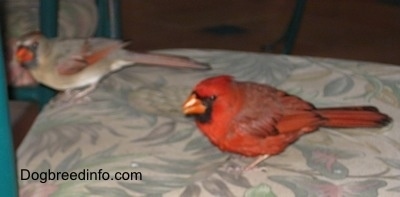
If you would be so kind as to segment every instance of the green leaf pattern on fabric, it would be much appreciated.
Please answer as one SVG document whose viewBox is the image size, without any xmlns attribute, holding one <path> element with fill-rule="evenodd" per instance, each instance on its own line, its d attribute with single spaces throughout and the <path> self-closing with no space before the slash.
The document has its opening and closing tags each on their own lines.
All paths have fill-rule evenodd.
<svg viewBox="0 0 400 197">
<path fill-rule="evenodd" d="M 248 196 L 300 196 L 392 196 L 399 193 L 400 183 L 400 133 L 396 128 L 397 122 L 382 129 L 356 129 L 352 130 L 336 129 L 326 129 L 304 136 L 282 154 L 272 157 L 260 164 L 259 168 L 243 173 L 232 172 L 233 161 L 229 158 L 234 155 L 219 151 L 197 129 L 192 119 L 183 116 L 180 111 L 182 103 L 195 84 L 202 79 L 220 74 L 231 74 L 239 80 L 249 80 L 272 85 L 308 100 L 318 106 L 373 105 L 388 114 L 395 120 L 400 120 L 400 88 L 399 67 L 362 62 L 317 58 L 212 50 L 181 50 L 157 51 L 163 53 L 186 56 L 197 60 L 210 63 L 214 70 L 206 71 L 180 70 L 139 66 L 125 69 L 107 77 L 91 95 L 92 101 L 69 106 L 49 106 L 40 114 L 17 153 L 19 169 L 27 169 L 38 172 L 50 170 L 55 171 L 76 172 L 86 169 L 93 171 L 100 169 L 109 172 L 141 172 L 143 180 L 89 180 L 85 181 L 59 180 L 42 183 L 32 180 L 19 180 L 21 197 L 36 194 L 43 196 Z M 253 159 L 239 157 L 239 165 L 244 165 Z"/>
</svg>

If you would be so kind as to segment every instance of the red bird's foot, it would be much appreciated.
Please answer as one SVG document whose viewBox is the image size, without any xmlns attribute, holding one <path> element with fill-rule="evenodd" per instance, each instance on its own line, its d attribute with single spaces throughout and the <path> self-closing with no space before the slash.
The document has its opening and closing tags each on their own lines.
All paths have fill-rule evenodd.
<svg viewBox="0 0 400 197">
<path fill-rule="evenodd" d="M 232 155 L 228 160 L 228 162 L 224 165 L 224 169 L 228 172 L 236 173 L 240 173 L 252 170 L 252 169 L 256 168 L 257 165 L 269 157 L 271 155 L 263 155 L 258 157 L 249 164 L 247 165 L 242 164 L 245 163 L 248 159 L 243 160 L 245 159 L 241 155 L 239 159 L 236 155 Z"/>
<path fill-rule="evenodd" d="M 268 158 L 271 155 L 264 155 L 260 156 L 253 161 L 253 162 L 246 166 L 243 170 L 243 172 L 251 170 L 255 167 L 261 162 Z"/>
<path fill-rule="evenodd" d="M 232 154 L 232 156 L 231 154 L 223 165 L 221 169 L 229 173 L 239 174 L 243 171 L 243 167 L 245 163 L 246 157 L 240 155 Z"/>
<path fill-rule="evenodd" d="M 231 163 L 226 165 L 225 164 L 224 168 L 227 172 L 237 174 L 235 173 L 240 173 L 244 170 L 243 169 L 240 165 L 233 163 Z"/>
</svg>

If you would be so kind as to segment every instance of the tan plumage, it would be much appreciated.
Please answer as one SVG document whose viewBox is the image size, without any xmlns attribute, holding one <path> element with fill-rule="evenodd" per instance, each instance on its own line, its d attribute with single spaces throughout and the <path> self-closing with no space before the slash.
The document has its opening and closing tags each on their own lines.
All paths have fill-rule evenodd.
<svg viewBox="0 0 400 197">
<path fill-rule="evenodd" d="M 39 82 L 51 88 L 62 91 L 74 89 L 89 86 L 92 90 L 100 80 L 108 74 L 124 67 L 140 63 L 144 64 L 162 66 L 177 68 L 205 69 L 211 68 L 207 65 L 184 57 L 139 53 L 135 53 L 122 49 L 127 44 L 117 40 L 101 38 L 77 39 L 69 39 L 65 40 L 59 39 L 48 39 L 39 33 L 32 33 L 21 38 L 17 45 L 16 58 L 24 67 L 28 69 L 34 78 Z"/>
</svg>

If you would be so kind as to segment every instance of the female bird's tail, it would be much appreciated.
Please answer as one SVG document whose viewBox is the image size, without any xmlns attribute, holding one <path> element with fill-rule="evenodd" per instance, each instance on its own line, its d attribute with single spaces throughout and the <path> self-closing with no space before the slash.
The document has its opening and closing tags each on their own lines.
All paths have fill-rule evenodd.
<svg viewBox="0 0 400 197">
<path fill-rule="evenodd" d="M 369 106 L 360 106 L 358 107 L 349 107 L 327 108 L 321 108 L 317 109 L 317 113 L 321 116 L 326 120 L 322 126 L 326 127 L 345 128 L 365 127 L 369 127 L 376 128 L 385 126 L 389 124 L 392 120 L 389 116 L 378 111 L 377 107 Z"/>
</svg>

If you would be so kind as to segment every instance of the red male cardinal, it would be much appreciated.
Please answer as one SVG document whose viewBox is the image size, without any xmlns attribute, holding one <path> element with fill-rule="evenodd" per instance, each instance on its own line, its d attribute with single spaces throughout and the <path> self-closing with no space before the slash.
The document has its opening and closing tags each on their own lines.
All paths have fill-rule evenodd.
<svg viewBox="0 0 400 197">
<path fill-rule="evenodd" d="M 244 170 L 250 169 L 254 167 L 260 162 L 272 155 L 278 154 L 284 151 L 286 147 L 298 139 L 301 135 L 315 131 L 320 127 L 345 128 L 357 128 L 355 127 L 371 128 L 382 127 L 391 122 L 391 118 L 386 115 L 381 113 L 373 106 L 363 106 L 328 108 L 316 108 L 311 104 L 295 96 L 286 93 L 271 86 L 259 84 L 251 82 L 237 82 L 230 76 L 223 75 L 206 79 L 197 84 L 192 93 L 183 105 L 183 113 L 187 115 L 192 115 L 195 117 L 197 126 L 209 139 L 209 140 L 221 150 L 240 154 L 246 156 L 259 156 L 254 162 L 247 166 Z"/>
<path fill-rule="evenodd" d="M 135 53 L 122 49 L 126 44 L 116 40 L 101 38 L 79 39 L 68 39 L 64 40 L 58 39 L 48 39 L 38 32 L 34 32 L 22 37 L 17 43 L 16 58 L 32 75 L 38 82 L 57 90 L 69 90 L 84 87 L 89 87 L 75 96 L 80 97 L 84 96 L 96 87 L 97 83 L 105 76 L 124 67 L 138 63 L 181 68 L 208 69 L 210 66 L 183 57 L 149 54 Z"/>
</svg>

